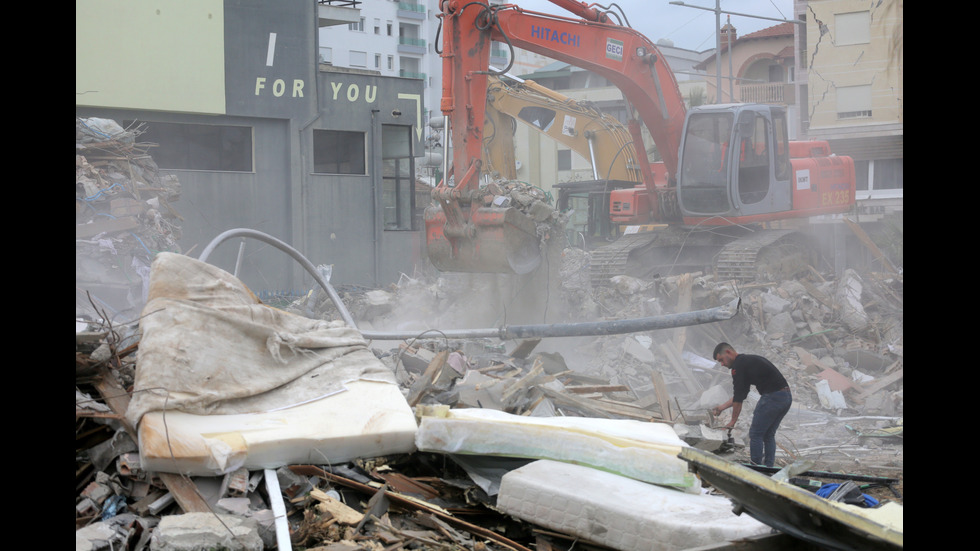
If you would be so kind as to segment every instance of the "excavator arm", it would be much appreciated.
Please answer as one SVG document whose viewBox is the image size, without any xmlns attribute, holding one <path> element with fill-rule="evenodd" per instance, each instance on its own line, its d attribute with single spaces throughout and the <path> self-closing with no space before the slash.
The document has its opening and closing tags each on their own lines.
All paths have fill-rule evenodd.
<svg viewBox="0 0 980 551">
<path fill-rule="evenodd" d="M 479 160 L 486 101 L 491 43 L 495 41 L 524 49 L 586 69 L 604 77 L 618 87 L 646 126 L 663 159 L 669 176 L 676 174 L 679 148 L 686 109 L 675 78 L 656 46 L 640 33 L 628 27 L 589 20 L 567 18 L 524 10 L 513 4 L 490 6 L 483 1 L 468 2 L 445 0 L 442 4 L 444 33 L 442 110 L 453 126 L 456 150 L 453 159 L 456 167 L 468 167 Z M 550 0 L 563 7 L 575 7 L 577 2 Z"/>
<path fill-rule="evenodd" d="M 592 163 L 594 179 L 626 181 L 639 185 L 643 182 L 639 162 L 630 132 L 618 119 L 602 112 L 589 102 L 577 101 L 529 80 L 490 75 L 488 79 L 487 126 L 484 136 L 484 159 L 487 163 L 486 172 L 515 180 L 513 130 L 517 122 L 564 145 Z"/>
<path fill-rule="evenodd" d="M 616 85 L 645 124 L 665 164 L 670 183 L 676 173 L 686 108 L 674 77 L 655 45 L 635 30 L 611 23 L 605 13 L 574 0 L 549 0 L 580 18 L 571 18 L 527 11 L 513 4 L 490 6 L 486 0 L 442 0 L 440 4 L 442 27 L 443 92 L 440 107 L 449 124 L 453 152 L 451 172 L 431 194 L 439 207 L 426 213 L 426 227 L 430 261 L 443 271 L 506 272 L 525 273 L 536 268 L 537 236 L 534 225 L 512 209 L 502 212 L 482 205 L 480 188 L 487 103 L 490 49 L 494 41 L 538 53 L 592 71 Z M 639 156 L 643 179 L 651 188 L 655 180 L 645 154 Z M 638 123 L 629 125 L 634 144 L 643 144 Z"/>
</svg>

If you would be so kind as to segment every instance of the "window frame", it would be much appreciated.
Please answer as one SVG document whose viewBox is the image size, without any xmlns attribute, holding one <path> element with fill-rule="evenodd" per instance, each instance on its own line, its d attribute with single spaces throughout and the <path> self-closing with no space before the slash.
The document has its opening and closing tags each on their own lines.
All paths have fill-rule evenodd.
<svg viewBox="0 0 980 551">
<path fill-rule="evenodd" d="M 312 173 L 320 175 L 335 175 L 364 176 L 368 175 L 367 152 L 367 133 L 363 131 L 328 129 L 313 129 L 313 136 Z M 360 157 L 360 163 L 354 163 L 347 171 L 342 168 L 344 164 L 340 159 L 344 158 L 349 160 Z M 332 137 L 331 141 L 322 141 Z M 347 146 L 341 150 L 340 145 Z M 336 168 L 336 170 L 328 170 L 328 168 Z M 329 157 L 322 157 L 325 153 Z M 361 139 L 353 139 L 357 136 Z"/>
<path fill-rule="evenodd" d="M 157 145 L 153 151 L 154 161 L 161 169 L 174 170 L 250 173 L 255 173 L 255 128 L 249 125 L 213 124 L 155 121 L 139 121 L 146 124 L 145 131 L 141 136 L 143 140 Z M 128 127 L 137 121 L 123 121 L 124 126 Z M 206 155 L 209 151 L 217 154 L 210 157 Z M 237 142 L 239 147 L 227 147 Z M 213 164 L 205 164 L 213 160 Z"/>
</svg>

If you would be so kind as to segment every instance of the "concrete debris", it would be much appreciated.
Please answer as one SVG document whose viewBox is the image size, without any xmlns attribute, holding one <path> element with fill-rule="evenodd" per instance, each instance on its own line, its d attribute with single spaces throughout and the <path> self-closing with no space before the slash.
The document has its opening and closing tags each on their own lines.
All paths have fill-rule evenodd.
<svg viewBox="0 0 980 551">
<path fill-rule="evenodd" d="M 790 382 L 796 402 L 776 437 L 781 447 L 776 463 L 811 460 L 825 470 L 902 474 L 902 388 L 901 277 L 864 274 L 861 307 L 868 322 L 858 332 L 844 321 L 836 282 L 829 278 L 747 284 L 739 291 L 744 305 L 733 320 L 672 331 L 577 339 L 536 339 L 504 343 L 488 339 L 457 341 L 421 336 L 409 342 L 372 342 L 372 355 L 393 373 L 402 395 L 423 407 L 503 416 L 533 426 L 576 418 L 669 427 L 683 445 L 711 452 L 735 462 L 747 462 L 747 431 L 756 394 L 752 393 L 732 438 L 721 428 L 728 419 L 711 419 L 709 409 L 731 397 L 730 373 L 708 358 L 719 339 L 774 359 Z M 502 515 L 495 508 L 504 476 L 552 452 L 545 437 L 531 438 L 515 424 L 516 436 L 494 428 L 454 432 L 476 450 L 465 455 L 447 451 L 448 441 L 421 433 L 428 449 L 344 461 L 278 468 L 276 481 L 286 508 L 287 539 L 297 546 L 359 550 L 389 548 L 400 542 L 431 549 L 452 545 L 464 549 L 527 549 L 549 545 L 556 550 L 576 539 L 602 544 L 604 536 L 574 523 L 575 514 L 559 525 L 504 501 L 515 513 Z M 190 478 L 146 470 L 135 452 L 137 437 L 117 399 L 134 385 L 137 357 L 110 327 L 88 323 L 76 335 L 77 496 L 76 501 L 76 549 L 203 549 L 208 547 L 280 549 L 272 500 L 260 483 L 262 470 L 233 469 L 221 476 L 194 475 Z M 584 277 L 579 286 L 563 280 L 561 302 L 572 303 L 563 313 L 570 322 L 594 309 L 614 319 L 673 312 L 684 281 L 666 277 L 632 286 L 632 295 L 615 288 L 589 289 Z M 378 329 L 411 327 L 412 320 L 395 316 L 434 296 L 441 308 L 459 304 L 442 280 L 404 279 L 402 284 L 375 293 L 347 291 L 342 295 L 362 322 Z M 594 508 L 600 500 L 589 495 L 607 475 L 633 488 L 634 478 L 579 465 L 579 492 L 564 501 Z M 694 274 L 689 309 L 708 306 L 729 299 L 733 285 Z M 534 485 L 520 475 L 502 488 L 548 501 L 559 488 L 534 474 Z M 617 505 L 602 506 L 603 519 L 629 518 L 641 512 L 627 500 L 613 498 Z M 449 508 L 489 515 L 491 528 L 466 522 L 448 512 Z M 493 454 L 483 456 L 473 435 L 504 436 Z M 587 267 L 588 257 L 570 249 L 563 257 L 571 273 Z M 501 450 L 522 440 L 526 449 L 506 452 L 519 457 L 501 457 Z M 710 532 L 700 531 L 673 547 L 680 549 Z M 180 414 L 172 411 L 170 421 L 179 429 Z M 773 332 L 775 318 L 791 319 Z"/>
<path fill-rule="evenodd" d="M 352 457 L 327 458 L 338 446 L 313 446 L 302 462 L 292 453 L 314 436 L 293 434 L 288 412 L 262 418 L 264 443 L 280 461 L 261 465 L 225 460 L 218 472 L 193 472 L 192 465 L 215 460 L 221 449 L 247 449 L 252 435 L 238 427 L 214 429 L 215 415 L 204 407 L 193 421 L 195 431 L 208 433 L 208 451 L 184 464 L 169 446 L 186 443 L 188 413 L 163 403 L 157 421 L 171 439 L 150 458 L 138 454 L 143 419 L 126 415 L 134 392 L 149 393 L 162 382 L 146 383 L 146 357 L 158 336 L 132 341 L 142 335 L 98 314 L 76 325 L 76 549 L 289 549 L 371 549 L 564 550 L 600 543 L 615 549 L 685 549 L 759 533 L 761 526 L 733 514 L 726 500 L 711 486 L 692 494 L 641 480 L 652 472 L 601 450 L 637 438 L 638 429 L 610 436 L 608 427 L 636 426 L 669 431 L 672 446 L 705 450 L 734 462 L 748 462 L 747 433 L 757 395 L 752 392 L 732 436 L 723 430 L 728 418 L 712 418 L 709 409 L 731 397 L 731 374 L 709 357 L 719 340 L 770 358 L 783 371 L 794 393 L 794 406 L 777 434 L 779 465 L 810 460 L 822 470 L 902 475 L 903 353 L 901 274 L 845 272 L 840 278 L 817 272 L 793 281 L 760 281 L 736 284 L 699 273 L 646 280 L 622 277 L 611 287 L 591 287 L 588 252 L 567 248 L 562 255 L 561 284 L 548 306 L 565 322 L 626 319 L 692 311 L 741 299 L 739 313 L 731 320 L 673 330 L 588 338 L 556 338 L 503 342 L 492 339 L 448 340 L 429 329 L 481 327 L 507 323 L 509 297 L 491 297 L 475 275 L 406 278 L 385 289 L 340 288 L 338 292 L 360 328 L 419 332 L 409 341 L 357 342 L 393 392 L 383 396 L 350 382 L 342 408 L 356 413 L 378 402 L 444 413 L 441 429 L 423 415 L 412 428 L 420 449 L 389 452 L 357 426 L 363 444 Z M 662 514 L 653 521 L 642 502 L 694 498 L 691 511 L 710 510 L 711 527 L 694 530 L 691 519 Z M 320 322 L 340 319 L 322 291 L 313 290 L 278 317 L 302 316 Z M 345 431 L 348 417 L 328 408 L 314 415 L 325 433 Z M 616 527 L 623 522 L 635 527 L 654 521 L 670 539 L 627 535 Z M 534 193 L 511 190 L 505 196 L 514 204 L 534 205 Z M 665 469 L 677 486 L 699 487 L 674 469 L 668 456 Z M 225 334 L 209 348 L 223 350 L 247 340 Z M 559 502 L 569 508 L 559 521 L 547 510 Z M 184 346 L 181 352 L 189 363 L 202 358 Z M 471 410 L 479 418 L 444 421 Z M 196 388 L 183 388 L 180 398 L 189 399 Z M 594 434 L 576 423 L 603 427 Z M 111 242 L 117 254 L 125 239 Z"/>
</svg>

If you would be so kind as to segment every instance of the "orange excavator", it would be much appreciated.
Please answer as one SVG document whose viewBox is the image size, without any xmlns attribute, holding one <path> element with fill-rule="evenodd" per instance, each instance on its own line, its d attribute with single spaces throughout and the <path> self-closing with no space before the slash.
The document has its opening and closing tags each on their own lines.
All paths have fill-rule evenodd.
<svg viewBox="0 0 980 551">
<path fill-rule="evenodd" d="M 720 104 L 687 109 L 673 74 L 657 47 L 641 33 L 619 23 L 615 13 L 573 0 L 548 0 L 572 14 L 573 18 L 524 10 L 515 4 L 490 5 L 486 0 L 441 0 L 440 7 L 443 71 L 441 108 L 451 130 L 452 167 L 432 194 L 434 201 L 425 214 L 428 255 L 437 270 L 455 272 L 529 273 L 538 266 L 542 243 L 542 229 L 517 208 L 489 205 L 481 186 L 489 76 L 497 72 L 488 64 L 493 41 L 534 52 L 599 74 L 620 89 L 630 109 L 640 117 L 628 122 L 634 144 L 643 144 L 640 122 L 646 127 L 663 161 L 655 164 L 642 154 L 638 156 L 643 186 L 614 192 L 610 215 L 616 223 L 663 224 L 669 230 L 631 233 L 593 252 L 593 282 L 621 273 L 640 276 L 711 265 L 720 277 L 748 278 L 766 270 L 810 259 L 801 233 L 792 229 L 771 229 L 769 223 L 850 211 L 854 204 L 855 184 L 853 160 L 831 154 L 826 142 L 790 142 L 785 107 L 755 104 Z"/>
</svg>

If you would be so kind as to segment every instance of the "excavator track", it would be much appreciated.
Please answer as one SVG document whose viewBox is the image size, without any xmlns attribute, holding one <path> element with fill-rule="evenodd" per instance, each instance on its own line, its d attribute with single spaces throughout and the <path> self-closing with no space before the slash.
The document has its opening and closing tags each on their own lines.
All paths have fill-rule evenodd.
<svg viewBox="0 0 980 551">
<path fill-rule="evenodd" d="M 716 276 L 720 280 L 728 280 L 747 281 L 759 279 L 774 279 L 786 277 L 805 269 L 810 260 L 810 252 L 800 233 L 794 230 L 761 230 L 736 240 L 724 246 L 716 258 L 715 265 Z"/>
<path fill-rule="evenodd" d="M 713 272 L 719 280 L 735 280 L 739 281 L 770 280 L 789 277 L 806 269 L 808 264 L 812 264 L 813 250 L 801 232 L 789 229 L 760 229 L 745 235 L 736 235 L 731 227 L 728 234 L 725 230 L 710 232 L 691 232 L 677 229 L 656 231 L 623 236 L 613 243 L 594 250 L 591 254 L 590 273 L 593 286 L 609 285 L 612 276 L 627 275 L 646 279 L 655 274 L 663 276 L 692 271 Z"/>
<path fill-rule="evenodd" d="M 656 234 L 649 232 L 622 236 L 612 243 L 596 249 L 591 252 L 590 269 L 590 277 L 593 286 L 608 285 L 611 278 L 618 275 L 626 274 L 631 253 L 636 249 L 648 246 L 657 238 Z"/>
</svg>

